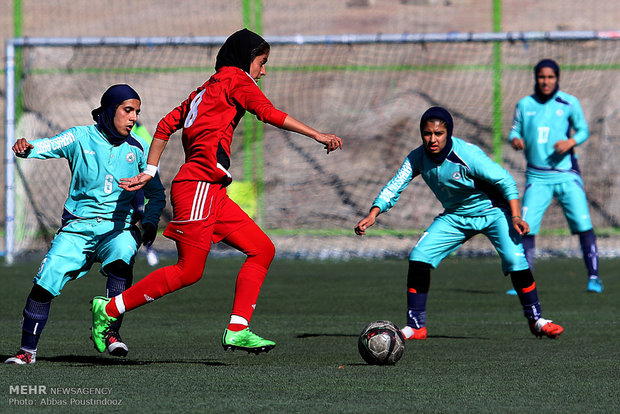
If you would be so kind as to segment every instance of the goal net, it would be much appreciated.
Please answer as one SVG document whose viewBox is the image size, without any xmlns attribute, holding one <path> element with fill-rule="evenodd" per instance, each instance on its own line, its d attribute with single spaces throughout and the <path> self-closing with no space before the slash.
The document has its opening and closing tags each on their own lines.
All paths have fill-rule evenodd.
<svg viewBox="0 0 620 414">
<path fill-rule="evenodd" d="M 620 43 L 614 33 L 561 33 L 550 34 L 530 33 L 409 35 L 267 38 L 273 44 L 266 75 L 260 86 L 275 106 L 321 131 L 334 133 L 343 138 L 344 150 L 326 155 L 321 146 L 304 137 L 261 124 L 247 115 L 234 134 L 231 171 L 236 184 L 231 187 L 232 196 L 275 238 L 279 251 L 297 257 L 402 256 L 442 208 L 420 178 L 413 181 L 393 210 L 383 215 L 365 240 L 353 237 L 352 227 L 366 214 L 374 198 L 399 167 L 406 155 L 420 144 L 419 117 L 429 106 L 444 106 L 455 116 L 454 135 L 476 144 L 509 170 L 523 191 L 525 162 L 522 153 L 515 153 L 506 142 L 516 101 L 533 92 L 533 65 L 542 58 L 554 58 L 561 66 L 560 88 L 579 98 L 590 127 L 590 139 L 577 149 L 595 228 L 612 239 L 611 252 L 618 247 L 614 239 L 620 218 L 620 185 L 615 169 L 615 149 L 620 137 Z M 101 95 L 113 83 L 129 83 L 142 97 L 141 123 L 152 133 L 159 119 L 210 76 L 223 38 L 159 39 L 131 39 L 15 39 L 15 50 L 21 55 L 23 72 L 15 82 L 15 137 L 50 137 L 75 125 L 93 124 L 89 111 L 98 106 Z M 15 226 L 11 242 L 15 253 L 45 249 L 58 227 L 70 179 L 66 160 L 15 160 L 14 210 Z M 167 190 L 184 159 L 178 132 L 171 140 L 161 160 L 160 174 Z M 566 236 L 566 224 L 560 208 L 552 204 L 543 221 L 543 236 Z M 471 245 L 475 253 L 492 250 L 484 243 Z M 169 204 L 162 217 L 162 227 L 172 217 Z M 548 249 L 571 249 L 552 240 Z M 162 237 L 155 246 L 167 246 Z"/>
</svg>

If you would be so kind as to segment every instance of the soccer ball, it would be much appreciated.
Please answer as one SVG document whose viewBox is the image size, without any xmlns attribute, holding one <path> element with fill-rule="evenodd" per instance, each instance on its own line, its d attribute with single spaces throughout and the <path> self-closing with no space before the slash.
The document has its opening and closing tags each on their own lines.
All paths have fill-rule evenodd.
<svg viewBox="0 0 620 414">
<path fill-rule="evenodd" d="M 392 322 L 383 320 L 379 320 L 368 324 L 363 330 L 359 337 L 358 344 L 359 353 L 368 364 L 377 365 L 393 365 L 401 358 L 404 351 L 404 338 L 399 328 Z"/>
</svg>

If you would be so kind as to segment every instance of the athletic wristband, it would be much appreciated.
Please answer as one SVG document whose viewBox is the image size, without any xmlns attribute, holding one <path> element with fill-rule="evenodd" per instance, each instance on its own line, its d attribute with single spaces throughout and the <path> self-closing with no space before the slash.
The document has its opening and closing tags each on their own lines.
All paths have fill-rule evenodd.
<svg viewBox="0 0 620 414">
<path fill-rule="evenodd" d="M 158 167 L 154 165 L 148 164 L 147 165 L 147 166 L 143 173 L 148 175 L 152 177 L 157 173 Z"/>
</svg>

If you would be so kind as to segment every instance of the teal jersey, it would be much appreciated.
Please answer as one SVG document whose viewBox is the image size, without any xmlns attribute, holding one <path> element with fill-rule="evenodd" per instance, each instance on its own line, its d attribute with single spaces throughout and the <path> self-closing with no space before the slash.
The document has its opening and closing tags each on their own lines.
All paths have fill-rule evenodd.
<svg viewBox="0 0 620 414">
<path fill-rule="evenodd" d="M 67 158 L 71 174 L 69 193 L 64 205 L 65 211 L 63 218 L 99 218 L 116 221 L 131 222 L 134 211 L 133 201 L 135 193 L 121 189 L 118 185 L 120 179 L 133 177 L 145 169 L 149 146 L 143 139 L 131 134 L 122 145 L 113 146 L 98 129 L 94 124 L 90 126 L 76 126 L 50 138 L 35 139 L 29 142 L 35 147 L 27 154 L 27 158 L 45 159 L 52 158 Z M 144 188 L 144 193 L 149 202 L 142 221 L 157 225 L 161 213 L 165 205 L 165 193 L 158 174 Z"/>
<path fill-rule="evenodd" d="M 553 97 L 543 104 L 532 95 L 521 99 L 516 106 L 512 129 L 509 135 L 509 141 L 519 138 L 524 140 L 525 147 L 524 151 L 527 162 L 527 178 L 558 176 L 559 180 L 563 176 L 562 172 L 578 172 L 575 152 L 571 151 L 560 155 L 555 152 L 554 145 L 559 141 L 571 138 L 571 132 L 574 131 L 573 137 L 578 145 L 586 141 L 589 135 L 588 127 L 580 104 L 577 98 L 559 90 Z"/>
<path fill-rule="evenodd" d="M 485 214 L 494 207 L 507 207 L 507 200 L 518 199 L 518 192 L 516 183 L 508 171 L 493 161 L 477 146 L 467 143 L 459 138 L 453 137 L 453 146 L 451 152 L 441 164 L 434 163 L 426 154 L 421 146 L 411 152 L 406 158 L 396 174 L 381 191 L 373 203 L 381 212 L 385 212 L 395 205 L 403 191 L 414 177 L 420 175 L 433 192 L 444 208 L 446 213 L 451 213 L 464 216 L 480 216 Z"/>
</svg>

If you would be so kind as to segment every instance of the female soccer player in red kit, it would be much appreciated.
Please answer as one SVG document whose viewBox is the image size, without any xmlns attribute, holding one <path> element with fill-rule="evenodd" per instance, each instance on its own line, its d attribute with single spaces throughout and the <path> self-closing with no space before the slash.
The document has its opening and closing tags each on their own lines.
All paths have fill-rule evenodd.
<svg viewBox="0 0 620 414">
<path fill-rule="evenodd" d="M 271 47 L 263 38 L 244 28 L 230 36 L 218 52 L 214 75 L 160 121 L 157 127 L 148 157 L 148 165 L 145 171 L 135 177 L 121 180 L 121 187 L 131 192 L 140 189 L 154 176 L 162 153 L 171 134 L 182 128 L 182 141 L 185 153 L 185 162 L 172 182 L 171 193 L 173 218 L 163 234 L 177 242 L 178 263 L 155 271 L 115 298 L 96 297 L 93 301 L 93 321 L 92 336 L 96 348 L 102 353 L 109 324 L 121 314 L 183 287 L 193 284 L 201 278 L 211 244 L 222 241 L 246 254 L 247 258 L 238 274 L 230 323 L 223 336 L 222 342 L 224 349 L 240 349 L 256 353 L 270 351 L 276 344 L 251 332 L 248 327 L 262 284 L 275 253 L 275 249 L 270 239 L 242 209 L 226 195 L 226 186 L 233 180 L 229 172 L 231 143 L 234 131 L 246 110 L 257 116 L 259 120 L 287 130 L 305 135 L 324 145 L 327 153 L 342 147 L 342 139 L 332 134 L 322 134 L 274 107 L 257 86 L 257 81 L 266 74 L 265 68 Z"/>
</svg>

